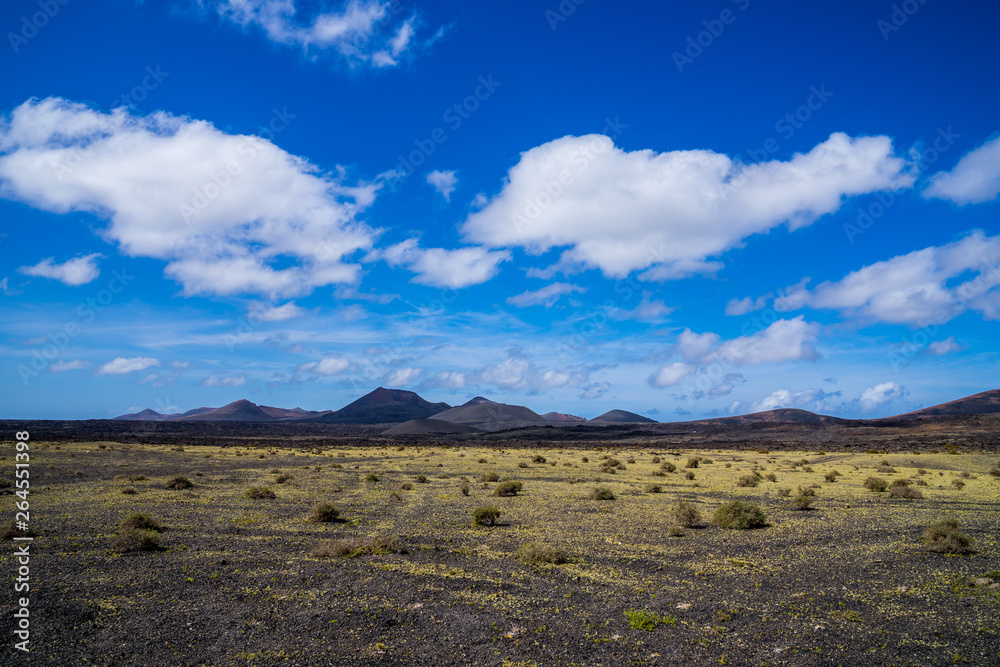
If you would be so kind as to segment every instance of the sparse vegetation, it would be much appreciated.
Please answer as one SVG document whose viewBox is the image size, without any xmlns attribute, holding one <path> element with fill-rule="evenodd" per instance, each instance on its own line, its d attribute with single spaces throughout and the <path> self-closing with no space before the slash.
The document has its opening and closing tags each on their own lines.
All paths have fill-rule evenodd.
<svg viewBox="0 0 1000 667">
<path fill-rule="evenodd" d="M 565 551 L 560 548 L 550 544 L 533 541 L 524 544 L 518 549 L 515 555 L 520 560 L 526 564 L 530 565 L 553 564 L 561 564 L 568 561 Z"/>
<path fill-rule="evenodd" d="M 725 504 L 717 510 L 713 516 L 712 522 L 721 528 L 742 530 L 762 527 L 767 525 L 766 515 L 762 509 L 754 504 L 738 500 L 734 500 Z"/>
<path fill-rule="evenodd" d="M 664 624 L 675 625 L 676 619 L 671 616 L 661 616 L 651 612 L 636 610 L 629 610 L 624 613 L 630 624 L 633 629 L 640 629 L 648 631 L 652 631 L 659 625 Z"/>
<path fill-rule="evenodd" d="M 757 487 L 762 479 L 761 476 L 754 474 L 741 476 L 737 482 L 737 487 Z"/>
<path fill-rule="evenodd" d="M 614 500 L 615 496 L 611 489 L 604 487 L 595 487 L 589 492 L 588 497 L 594 500 Z"/>
<path fill-rule="evenodd" d="M 194 486 L 192 482 L 183 476 L 178 475 L 171 478 L 167 483 L 166 488 L 178 490 L 191 488 Z"/>
<path fill-rule="evenodd" d="M 245 493 L 245 497 L 252 500 L 261 499 L 272 499 L 276 498 L 275 493 L 268 487 L 259 487 L 255 486 L 247 489 Z"/>
<path fill-rule="evenodd" d="M 507 497 L 516 496 L 523 488 L 522 482 L 514 480 L 508 480 L 500 483 L 496 488 L 494 494 L 499 497 Z"/>
<path fill-rule="evenodd" d="M 313 507 L 308 519 L 313 522 L 331 523 L 341 520 L 341 509 L 335 504 L 328 502 L 319 502 Z"/>
<path fill-rule="evenodd" d="M 951 518 L 933 523 L 924 530 L 924 543 L 927 550 L 937 553 L 952 554 L 965 554 L 971 551 L 972 540 L 962 532 L 959 523 Z"/>
<path fill-rule="evenodd" d="M 133 513 L 120 523 L 116 533 L 112 540 L 112 549 L 123 553 L 137 551 L 154 551 L 160 549 L 159 538 L 164 529 L 160 523 L 144 513 Z"/>
<path fill-rule="evenodd" d="M 681 527 L 694 527 L 700 524 L 702 520 L 701 513 L 693 503 L 685 501 L 681 501 L 676 504 L 672 511 L 674 519 L 677 525 Z"/>
<path fill-rule="evenodd" d="M 491 506 L 479 507 L 473 513 L 473 524 L 480 526 L 491 526 L 496 525 L 502 513 L 499 509 Z"/>
<path fill-rule="evenodd" d="M 881 478 L 873 476 L 868 476 L 863 483 L 865 487 L 874 492 L 884 492 L 888 487 L 888 482 Z"/>
</svg>

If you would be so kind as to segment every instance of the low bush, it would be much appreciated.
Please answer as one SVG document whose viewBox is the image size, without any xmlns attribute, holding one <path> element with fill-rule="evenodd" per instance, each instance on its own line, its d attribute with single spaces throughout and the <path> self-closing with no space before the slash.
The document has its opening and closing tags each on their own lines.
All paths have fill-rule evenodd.
<svg viewBox="0 0 1000 667">
<path fill-rule="evenodd" d="M 499 509 L 491 506 L 479 507 L 473 513 L 473 524 L 481 526 L 491 526 L 496 525 L 502 513 Z"/>
<path fill-rule="evenodd" d="M 700 512 L 692 502 L 682 501 L 677 503 L 672 512 L 677 525 L 683 527 L 694 527 L 700 524 L 702 520 Z"/>
<path fill-rule="evenodd" d="M 128 486 L 130 487 L 125 487 L 121 489 L 121 493 L 127 495 L 133 495 L 137 493 L 137 491 L 134 487 Z"/>
<path fill-rule="evenodd" d="M 170 489 L 187 489 L 194 486 L 192 482 L 185 477 L 179 475 L 170 479 L 167 484 L 166 487 Z"/>
<path fill-rule="evenodd" d="M 341 521 L 341 509 L 333 503 L 327 502 L 319 502 L 313 507 L 308 521 L 327 523 Z"/>
<path fill-rule="evenodd" d="M 698 456 L 693 458 L 689 458 L 686 464 L 685 468 L 698 468 L 701 459 Z"/>
<path fill-rule="evenodd" d="M 470 492 L 470 486 L 468 482 L 462 482 L 459 486 L 460 493 L 465 496 L 469 496 Z"/>
<path fill-rule="evenodd" d="M 515 496 L 522 490 L 523 486 L 522 482 L 513 480 L 509 480 L 499 483 L 495 490 L 494 494 L 499 497 L 510 497 Z"/>
<path fill-rule="evenodd" d="M 650 484 L 645 486 L 645 492 L 655 494 L 661 493 L 662 489 L 661 485 L 655 484 Z"/>
<path fill-rule="evenodd" d="M 965 483 L 962 480 L 958 479 L 954 479 L 951 483 L 957 490 L 961 490 L 965 487 Z"/>
<path fill-rule="evenodd" d="M 792 500 L 792 505 L 794 509 L 803 511 L 808 510 L 815 499 L 814 495 L 797 494 Z"/>
<path fill-rule="evenodd" d="M 673 537 L 683 537 L 685 534 L 684 529 L 679 525 L 675 524 L 670 526 L 668 530 L 668 536 Z"/>
<path fill-rule="evenodd" d="M 257 499 L 273 499 L 277 497 L 269 487 L 250 487 L 245 493 L 245 497 L 252 500 Z"/>
<path fill-rule="evenodd" d="M 282 484 L 294 478 L 292 474 L 287 473 L 283 473 L 278 475 L 275 479 L 275 484 Z"/>
<path fill-rule="evenodd" d="M 589 492 L 588 497 L 595 500 L 614 500 L 615 498 L 613 493 L 608 487 L 595 487 Z"/>
<path fill-rule="evenodd" d="M 689 471 L 690 472 L 685 473 L 685 477 L 687 480 L 691 480 L 695 479 L 695 475 L 694 473 Z"/>
<path fill-rule="evenodd" d="M 888 484 L 885 479 L 873 476 L 869 476 L 863 481 L 864 486 L 873 492 L 884 492 L 888 488 Z"/>
<path fill-rule="evenodd" d="M 374 483 L 379 482 L 379 477 L 373 472 L 369 472 L 365 478 L 365 481 Z"/>
<path fill-rule="evenodd" d="M 127 529 L 150 530 L 157 532 L 162 532 L 166 529 L 160 523 L 145 513 L 134 513 L 130 515 L 119 524 L 119 529 Z"/>
<path fill-rule="evenodd" d="M 421 474 L 416 477 L 416 482 L 419 483 L 423 484 L 424 483 L 428 483 L 428 479 L 425 475 Z"/>
<path fill-rule="evenodd" d="M 662 464 L 661 469 L 666 472 L 671 473 L 677 470 L 676 466 L 673 463 L 667 462 Z"/>
<path fill-rule="evenodd" d="M 790 497 L 791 495 L 791 489 L 787 488 L 779 488 L 777 491 L 777 495 L 780 497 Z"/>
<path fill-rule="evenodd" d="M 777 478 L 775 474 L 773 473 L 767 473 L 763 478 L 768 481 L 771 482 L 777 482 Z"/>
<path fill-rule="evenodd" d="M 499 481 L 500 477 L 498 473 L 494 471 L 489 471 L 482 473 L 479 477 L 479 481 L 484 483 L 489 482 L 494 482 Z"/>
<path fill-rule="evenodd" d="M 922 499 L 923 495 L 919 490 L 912 487 L 908 485 L 900 485 L 890 486 L 889 491 L 890 497 L 908 499 Z"/>
<path fill-rule="evenodd" d="M 804 496 L 815 496 L 815 489 L 810 486 L 802 486 L 800 485 L 797 490 L 797 495 Z"/>
<path fill-rule="evenodd" d="M 543 464 L 546 463 L 547 459 L 543 456 L 539 455 L 535 455 L 532 460 L 535 463 Z"/>
<path fill-rule="evenodd" d="M 568 558 L 564 550 L 553 545 L 533 541 L 523 544 L 514 555 L 525 564 L 531 565 L 552 564 L 560 564 L 568 562 Z"/>
<path fill-rule="evenodd" d="M 753 504 L 742 501 L 736 500 L 725 504 L 718 509 L 713 516 L 712 522 L 719 527 L 727 529 L 750 529 L 762 527 L 767 525 L 767 516 L 761 508 Z"/>
<path fill-rule="evenodd" d="M 955 554 L 965 554 L 971 551 L 972 539 L 962 533 L 958 523 L 954 520 L 944 520 L 933 523 L 924 530 L 924 540 L 925 546 L 928 550 L 936 553 Z"/>
<path fill-rule="evenodd" d="M 841 474 L 836 470 L 832 470 L 828 472 L 824 475 L 827 482 L 836 482 L 836 478 Z"/>
<path fill-rule="evenodd" d="M 757 487 L 760 482 L 762 478 L 756 474 L 746 475 L 740 477 L 737 482 L 737 487 Z"/>
<path fill-rule="evenodd" d="M 630 624 L 633 629 L 640 629 L 648 631 L 653 631 L 658 625 L 663 624 L 675 625 L 676 621 L 675 617 L 669 616 L 663 617 L 651 612 L 636 610 L 629 610 L 624 613 Z"/>
<path fill-rule="evenodd" d="M 160 533 L 153 530 L 144 530 L 133 528 L 123 528 L 116 533 L 112 541 L 112 545 L 113 549 L 119 552 L 146 551 L 155 551 L 160 548 L 159 541 Z"/>
</svg>

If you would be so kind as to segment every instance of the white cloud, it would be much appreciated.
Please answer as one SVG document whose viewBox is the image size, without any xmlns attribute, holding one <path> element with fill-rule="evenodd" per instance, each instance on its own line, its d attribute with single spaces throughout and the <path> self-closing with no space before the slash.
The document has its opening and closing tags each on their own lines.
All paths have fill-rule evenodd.
<svg viewBox="0 0 1000 667">
<path fill-rule="evenodd" d="M 763 233 L 786 222 L 792 230 L 806 226 L 818 217 L 838 210 L 844 197 L 912 185 L 905 161 L 895 156 L 889 137 L 849 137 L 838 132 L 806 154 L 798 154 L 786 162 L 775 161 L 746 166 L 706 149 L 658 153 L 648 150 L 624 152 L 603 135 L 561 138 L 522 153 L 519 162 L 510 170 L 502 190 L 481 210 L 471 213 L 461 229 L 466 240 L 492 247 L 522 247 L 532 254 L 563 247 L 565 260 L 600 269 L 609 276 L 621 276 L 640 269 L 651 269 L 646 278 L 667 279 L 719 269 L 720 263 L 709 261 L 754 234 Z"/>
<path fill-rule="evenodd" d="M 406 386 L 414 383 L 423 373 L 423 369 L 417 368 L 406 367 L 391 371 L 383 377 L 382 383 L 389 387 L 395 387 Z"/>
<path fill-rule="evenodd" d="M 294 0 L 223 0 L 217 7 L 219 15 L 244 27 L 255 26 L 262 29 L 270 40 L 278 43 L 299 46 L 304 49 L 332 50 L 344 57 L 351 66 L 391 67 L 399 64 L 399 59 L 411 45 L 415 30 L 415 17 L 399 22 L 394 15 L 402 9 L 398 3 L 369 0 L 349 0 L 341 12 L 319 13 L 304 21 L 296 16 L 298 9 Z"/>
<path fill-rule="evenodd" d="M 617 320 L 626 320 L 649 321 L 662 319 L 677 309 L 677 308 L 668 306 L 663 300 L 651 299 L 649 293 L 644 293 L 639 305 L 632 309 L 615 309 L 610 312 L 610 316 Z"/>
<path fill-rule="evenodd" d="M 317 362 L 309 370 L 315 373 L 328 376 L 337 375 L 342 373 L 350 369 L 352 364 L 348 359 L 337 357 L 326 357 Z"/>
<path fill-rule="evenodd" d="M 813 345 L 820 328 L 818 324 L 806 322 L 803 315 L 790 320 L 778 320 L 763 330 L 748 336 L 744 336 L 723 342 L 716 350 L 706 357 L 707 362 L 718 359 L 739 365 L 747 365 L 802 360 L 816 361 L 821 357 Z"/>
<path fill-rule="evenodd" d="M 840 392 L 828 393 L 816 388 L 794 391 L 786 389 L 780 389 L 759 400 L 752 403 L 750 412 L 758 412 L 782 408 L 793 408 L 815 410 L 829 410 L 830 406 L 826 402 L 827 398 L 839 396 Z"/>
<path fill-rule="evenodd" d="M 685 361 L 696 362 L 701 360 L 708 355 L 711 350 L 719 344 L 721 338 L 718 334 L 712 333 L 708 333 L 700 334 L 693 332 L 689 329 L 685 329 L 679 336 L 675 348 L 675 352 L 679 354 Z"/>
<path fill-rule="evenodd" d="M 282 321 L 299 317 L 305 315 L 307 311 L 295 305 L 294 300 L 279 306 L 274 306 L 269 304 L 257 303 L 252 303 L 249 312 L 254 318 L 266 322 Z"/>
<path fill-rule="evenodd" d="M 98 252 L 68 260 L 61 264 L 56 264 L 53 257 L 46 258 L 34 266 L 22 266 L 17 270 L 22 274 L 39 277 L 54 279 L 70 286 L 77 286 L 89 283 L 96 279 L 100 273 L 95 260 L 102 257 Z"/>
<path fill-rule="evenodd" d="M 583 391 L 578 397 L 582 399 L 589 400 L 599 398 L 605 394 L 610 389 L 611 385 L 607 382 L 591 383 L 583 387 Z"/>
<path fill-rule="evenodd" d="M 202 386 L 211 387 L 236 387 L 243 386 L 246 382 L 246 376 L 243 374 L 231 374 L 213 373 L 200 383 Z"/>
<path fill-rule="evenodd" d="M 923 192 L 923 197 L 946 199 L 961 205 L 973 203 L 980 203 L 996 199 L 1000 191 L 1000 135 L 966 154 L 951 171 L 937 173 L 931 178 L 928 186 Z"/>
<path fill-rule="evenodd" d="M 85 369 L 91 366 L 90 362 L 81 360 L 67 361 L 59 360 L 49 366 L 49 370 L 54 373 Z"/>
<path fill-rule="evenodd" d="M 555 304 L 561 296 L 577 292 L 585 292 L 584 288 L 574 285 L 566 283 L 555 282 L 537 290 L 527 291 L 521 294 L 507 298 L 506 303 L 519 307 L 526 307 L 538 305 L 543 305 L 547 308 Z"/>
<path fill-rule="evenodd" d="M 927 349 L 928 353 L 937 356 L 943 356 L 955 352 L 959 352 L 965 349 L 964 347 L 957 343 L 955 338 L 953 336 L 941 341 L 935 341 L 930 344 Z"/>
<path fill-rule="evenodd" d="M 142 370 L 154 366 L 160 366 L 159 359 L 142 357 L 126 358 L 119 357 L 103 365 L 98 369 L 97 374 L 114 375 L 119 375 Z"/>
<path fill-rule="evenodd" d="M 887 381 L 867 388 L 863 391 L 858 400 L 858 404 L 861 412 L 866 413 L 874 412 L 887 405 L 896 399 L 901 398 L 907 395 L 905 388 L 899 383 L 892 381 Z"/>
<path fill-rule="evenodd" d="M 648 384 L 655 387 L 661 388 L 678 384 L 682 380 L 696 371 L 697 367 L 690 364 L 676 362 L 674 363 L 660 366 L 647 380 Z"/>
<path fill-rule="evenodd" d="M 589 380 L 591 369 L 583 367 L 545 368 L 540 367 L 533 362 L 518 356 L 512 356 L 506 360 L 488 365 L 468 375 L 466 384 L 492 384 L 503 390 L 535 393 L 552 389 L 566 387 L 576 388 L 583 387 Z"/>
<path fill-rule="evenodd" d="M 427 183 L 436 189 L 446 200 L 450 201 L 450 195 L 456 189 L 458 181 L 455 170 L 447 171 L 434 170 L 428 173 L 426 177 Z"/>
<path fill-rule="evenodd" d="M 993 289 L 1000 283 L 1000 268 L 995 264 L 1000 251 L 1000 236 L 988 237 L 977 231 L 962 239 L 943 246 L 926 248 L 872 264 L 849 274 L 839 281 L 822 283 L 811 292 L 807 292 L 801 302 L 814 308 L 830 308 L 891 323 L 919 324 L 932 320 L 941 325 L 969 309 L 982 311 L 989 320 L 991 298 L 998 293 Z M 975 274 L 959 282 L 955 280 L 970 273 Z"/>
<path fill-rule="evenodd" d="M 430 388 L 436 388 L 438 387 L 452 389 L 460 389 L 466 387 L 466 374 L 461 372 L 449 371 L 438 371 L 425 385 Z"/>
<path fill-rule="evenodd" d="M 424 249 L 419 247 L 416 239 L 410 239 L 372 254 L 369 259 L 380 257 L 393 266 L 405 266 L 411 271 L 417 274 L 413 281 L 419 284 L 456 289 L 486 282 L 497 274 L 499 263 L 510 259 L 510 253 L 506 251 L 491 251 L 481 247 L 469 247 L 452 250 L 437 248 Z"/>
<path fill-rule="evenodd" d="M 8 283 L 10 278 L 4 277 L 0 282 L 0 288 L 5 296 L 16 296 L 21 295 L 22 291 L 10 287 Z"/>
<path fill-rule="evenodd" d="M 737 316 L 763 309 L 766 305 L 769 296 L 763 296 L 755 299 L 751 297 L 746 297 L 742 299 L 733 298 L 727 304 L 725 308 L 725 314 L 728 316 Z"/>
<path fill-rule="evenodd" d="M 322 285 L 355 282 L 360 266 L 345 261 L 349 255 L 371 247 L 376 233 L 355 220 L 358 213 L 373 202 L 378 185 L 346 186 L 341 175 L 328 173 L 258 137 L 226 134 L 206 122 L 161 113 L 135 117 L 122 107 L 106 114 L 60 98 L 27 101 L 0 122 L 0 183 L 6 195 L 51 212 L 89 211 L 109 221 L 102 235 L 118 244 L 124 254 L 166 260 L 166 275 L 183 283 L 185 294 L 265 294 L 271 296 L 305 294 Z"/>
</svg>

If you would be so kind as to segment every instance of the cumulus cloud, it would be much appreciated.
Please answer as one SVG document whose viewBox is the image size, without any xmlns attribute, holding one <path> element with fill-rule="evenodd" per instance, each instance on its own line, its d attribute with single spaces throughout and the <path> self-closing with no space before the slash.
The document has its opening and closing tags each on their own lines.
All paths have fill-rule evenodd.
<svg viewBox="0 0 1000 667">
<path fill-rule="evenodd" d="M 959 352 L 965 349 L 964 347 L 958 344 L 953 335 L 944 340 L 940 341 L 935 341 L 929 344 L 927 348 L 928 353 L 935 356 L 943 356 L 955 352 Z"/>
<path fill-rule="evenodd" d="M 49 370 L 54 373 L 85 369 L 91 366 L 90 362 L 79 360 L 67 361 L 59 360 L 49 366 Z"/>
<path fill-rule="evenodd" d="M 159 359 L 153 358 L 139 357 L 127 358 L 119 357 L 103 365 L 98 369 L 97 374 L 102 375 L 119 375 L 142 370 L 151 367 L 160 365 Z"/>
<path fill-rule="evenodd" d="M 706 357 L 710 351 L 718 345 L 721 339 L 720 335 L 710 332 L 702 334 L 693 332 L 689 329 L 685 329 L 679 336 L 674 348 L 676 353 L 680 355 L 685 361 L 692 362 L 700 361 Z"/>
<path fill-rule="evenodd" d="M 564 295 L 570 294 L 574 292 L 585 292 L 584 288 L 572 284 L 555 282 L 537 290 L 529 291 L 507 298 L 506 303 L 519 307 L 525 307 L 539 305 L 543 305 L 547 308 L 553 305 Z"/>
<path fill-rule="evenodd" d="M 838 132 L 808 152 L 789 159 L 745 166 L 724 155 L 707 150 L 684 150 L 660 153 L 649 150 L 627 152 L 615 147 L 611 139 L 602 135 L 561 138 L 524 152 L 510 170 L 500 192 L 466 219 L 461 230 L 466 240 L 491 247 L 522 247 L 533 254 L 564 247 L 563 260 L 601 269 L 608 276 L 622 276 L 636 270 L 647 269 L 647 279 L 669 279 L 718 270 L 721 265 L 712 260 L 748 237 L 787 223 L 792 230 L 805 226 L 819 217 L 837 210 L 845 197 L 913 185 L 905 160 L 894 156 L 891 140 L 885 136 L 852 138 Z"/>
<path fill-rule="evenodd" d="M 899 383 L 892 381 L 887 381 L 865 389 L 857 400 L 858 406 L 862 413 L 871 413 L 877 411 L 891 403 L 893 400 L 905 397 L 907 393 L 904 387 Z"/>
<path fill-rule="evenodd" d="M 750 297 L 746 297 L 742 299 L 731 299 L 727 304 L 725 308 L 725 314 L 728 316 L 737 316 L 763 309 L 766 305 L 769 295 L 756 298 Z"/>
<path fill-rule="evenodd" d="M 931 178 L 928 186 L 923 192 L 923 197 L 946 199 L 961 205 L 995 200 L 1000 192 L 1000 135 L 990 140 L 963 156 L 956 166 L 950 171 L 937 173 Z"/>
<path fill-rule="evenodd" d="M 811 291 L 803 290 L 802 305 L 832 309 L 891 323 L 920 324 L 933 319 L 939 325 L 970 309 L 981 310 L 989 320 L 993 312 L 993 300 L 998 292 L 994 289 L 1000 282 L 1000 270 L 995 263 L 1000 251 L 1000 236 L 987 237 L 979 230 L 962 239 L 943 246 L 933 246 L 872 264 L 855 271 L 838 281 L 824 282 Z"/>
<path fill-rule="evenodd" d="M 269 322 L 282 321 L 299 317 L 305 315 L 307 311 L 295 305 L 294 301 L 279 306 L 275 306 L 271 304 L 252 303 L 249 312 L 253 317 L 265 322 Z"/>
<path fill-rule="evenodd" d="M 647 380 L 648 384 L 657 388 L 661 388 L 678 384 L 686 377 L 697 371 L 697 367 L 693 365 L 679 362 L 669 364 L 663 365 L 656 369 L 653 373 Z"/>
<path fill-rule="evenodd" d="M 707 361 L 722 360 L 739 365 L 748 365 L 802 360 L 815 361 L 821 358 L 814 345 L 819 329 L 819 324 L 806 322 L 803 315 L 789 320 L 778 320 L 763 330 L 748 336 L 744 336 L 729 340 L 723 343 L 713 352 L 706 357 Z"/>
<path fill-rule="evenodd" d="M 601 397 L 610 389 L 611 385 L 607 382 L 590 383 L 583 387 L 583 391 L 579 396 L 579 398 L 587 400 L 596 399 Z"/>
<path fill-rule="evenodd" d="M 751 404 L 751 412 L 758 412 L 782 408 L 793 408 L 815 410 L 830 410 L 830 405 L 825 402 L 827 398 L 840 396 L 841 391 L 829 393 L 817 388 L 812 388 L 799 391 L 793 391 L 786 389 L 779 389 Z"/>
<path fill-rule="evenodd" d="M 511 258 L 508 251 L 492 251 L 482 247 L 468 247 L 451 250 L 440 248 L 420 248 L 416 239 L 410 239 L 372 254 L 371 259 L 380 257 L 392 266 L 404 266 L 409 270 L 417 274 L 413 281 L 419 284 L 456 289 L 486 282 L 497 274 L 500 263 Z"/>
<path fill-rule="evenodd" d="M 455 170 L 447 171 L 434 170 L 428 173 L 426 177 L 426 182 L 433 187 L 448 201 L 450 201 L 450 195 L 456 189 L 458 181 Z"/>
<path fill-rule="evenodd" d="M 451 371 L 439 371 L 424 384 L 429 388 L 436 388 L 459 389 L 466 387 L 466 374 L 461 372 Z"/>
<path fill-rule="evenodd" d="M 423 373 L 423 369 L 417 368 L 406 367 L 404 368 L 396 369 L 388 373 L 384 376 L 382 381 L 384 385 L 391 387 L 407 386 L 413 384 Z"/>
<path fill-rule="evenodd" d="M 340 357 L 327 357 L 315 362 L 309 362 L 301 365 L 296 369 L 299 371 L 306 371 L 321 375 L 328 376 L 338 375 L 343 373 L 351 368 L 352 364 L 348 359 Z"/>
<path fill-rule="evenodd" d="M 72 259 L 60 264 L 55 263 L 53 257 L 49 257 L 32 266 L 23 266 L 18 269 L 19 272 L 26 275 L 54 279 L 70 286 L 78 286 L 94 281 L 100 274 L 95 260 L 103 256 L 98 253 L 93 253 Z"/>
<path fill-rule="evenodd" d="M 321 12 L 307 18 L 299 16 L 295 0 L 223 0 L 215 6 L 221 17 L 245 27 L 254 27 L 263 30 L 268 39 L 274 42 L 322 52 L 332 51 L 339 54 L 352 66 L 366 66 L 376 68 L 398 66 L 401 57 L 411 48 L 416 29 L 415 15 L 400 21 L 396 15 L 400 12 L 400 4 L 375 0 L 349 0 L 341 12 Z"/>
<path fill-rule="evenodd" d="M 5 195 L 50 212 L 88 211 L 109 222 L 102 233 L 126 254 L 166 260 L 166 275 L 182 283 L 185 294 L 265 294 L 273 297 L 306 294 L 321 285 L 356 282 L 360 267 L 345 260 L 356 251 L 371 248 L 376 233 L 355 219 L 374 199 L 378 184 L 346 185 L 341 172 L 328 173 L 258 137 L 226 134 L 206 122 L 160 112 L 140 117 L 121 107 L 107 114 L 61 98 L 30 99 L 0 121 L 0 185 Z"/>
<path fill-rule="evenodd" d="M 199 383 L 203 386 L 208 387 L 236 387 L 243 386 L 246 382 L 246 376 L 243 374 L 235 374 L 213 373 Z"/>
</svg>

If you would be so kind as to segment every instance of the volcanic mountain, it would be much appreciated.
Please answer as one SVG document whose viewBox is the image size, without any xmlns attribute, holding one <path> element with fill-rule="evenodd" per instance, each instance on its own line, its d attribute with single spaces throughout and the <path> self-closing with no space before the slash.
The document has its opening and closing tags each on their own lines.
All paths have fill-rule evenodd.
<svg viewBox="0 0 1000 667">
<path fill-rule="evenodd" d="M 917 419 L 930 417 L 996 413 L 1000 412 L 1000 389 L 995 389 L 976 394 L 952 401 L 896 416 L 886 419 Z"/>
<path fill-rule="evenodd" d="M 481 433 L 481 430 L 464 424 L 436 419 L 416 419 L 399 424 L 384 431 L 384 435 L 418 435 L 441 434 L 460 434 Z"/>
<path fill-rule="evenodd" d="M 240 399 L 219 408 L 173 418 L 171 421 L 219 421 L 242 422 L 259 422 L 274 421 L 272 417 L 259 406 L 245 399 Z"/>
<path fill-rule="evenodd" d="M 631 412 L 616 409 L 605 413 L 589 421 L 588 423 L 595 424 L 613 424 L 636 423 L 659 423 L 654 420 Z"/>
<path fill-rule="evenodd" d="M 299 420 L 327 423 L 363 424 L 398 423 L 416 419 L 424 419 L 451 407 L 446 403 L 432 403 L 425 400 L 415 393 L 411 391 L 380 387 L 337 411 L 321 413 L 317 415 Z"/>
<path fill-rule="evenodd" d="M 582 423 L 588 420 L 585 418 L 574 415 L 555 412 L 549 412 L 541 416 L 548 421 L 564 423 Z"/>
<path fill-rule="evenodd" d="M 455 407 L 433 415 L 433 419 L 463 424 L 487 431 L 497 431 L 511 428 L 547 424 L 551 423 L 527 407 L 502 404 L 477 396 L 461 406 Z"/>
</svg>

